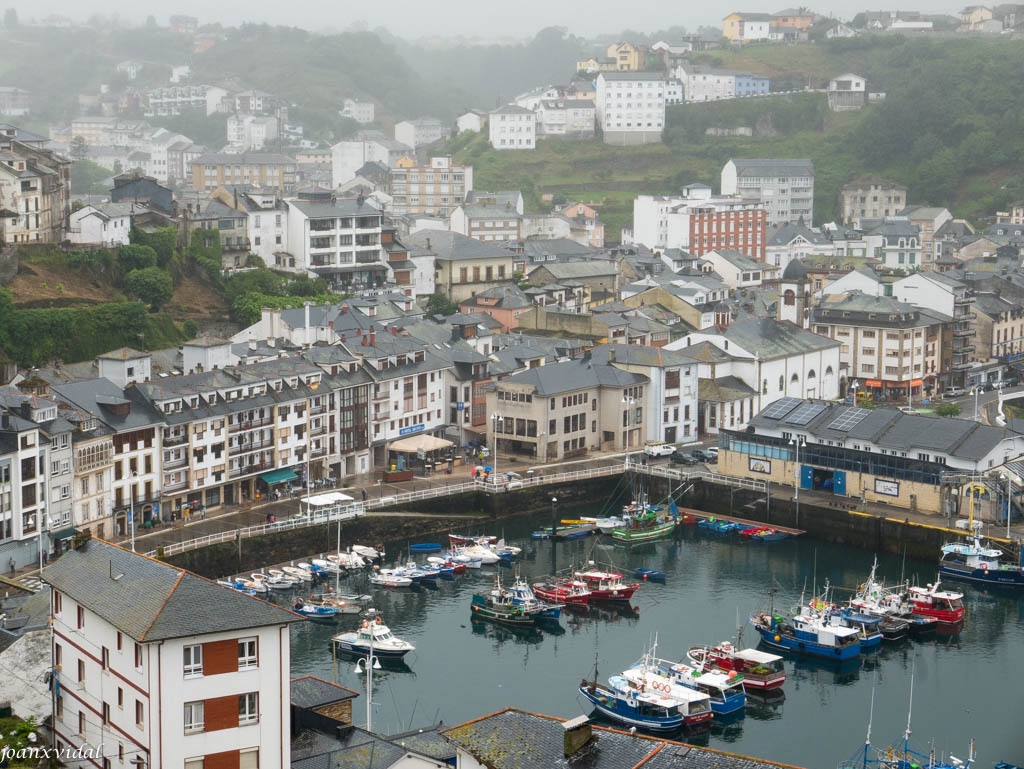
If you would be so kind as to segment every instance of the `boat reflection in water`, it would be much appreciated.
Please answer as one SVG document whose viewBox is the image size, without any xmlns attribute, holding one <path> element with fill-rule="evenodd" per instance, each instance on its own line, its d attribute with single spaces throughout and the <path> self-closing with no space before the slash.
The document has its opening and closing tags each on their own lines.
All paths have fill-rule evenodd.
<svg viewBox="0 0 1024 769">
<path fill-rule="evenodd" d="M 611 601 L 600 601 L 591 599 L 590 603 L 585 605 L 566 604 L 563 609 L 567 615 L 567 622 L 572 625 L 588 619 L 610 621 L 618 621 L 624 619 L 636 622 L 639 618 L 640 609 L 627 602 Z"/>
<path fill-rule="evenodd" d="M 473 617 L 471 621 L 472 634 L 489 638 L 501 643 L 507 642 L 537 645 L 543 640 L 544 634 L 537 626 L 516 626 L 500 625 Z"/>
<path fill-rule="evenodd" d="M 735 742 L 741 738 L 743 733 L 743 723 L 745 716 L 745 709 L 750 706 L 746 704 L 745 708 L 737 712 L 723 715 L 716 713 L 713 719 L 710 723 L 710 733 L 716 738 L 728 743 Z"/>
<path fill-rule="evenodd" d="M 850 660 L 832 661 L 825 659 L 808 657 L 783 650 L 773 650 L 792 663 L 790 679 L 796 681 L 828 682 L 838 686 L 848 686 L 859 680 L 862 667 L 862 659 L 858 657 Z"/>
<path fill-rule="evenodd" d="M 765 691 L 746 691 L 746 698 L 745 713 L 748 718 L 761 721 L 779 720 L 783 715 L 783 707 L 786 697 L 784 690 L 780 689 L 774 689 Z"/>
<path fill-rule="evenodd" d="M 378 678 L 382 681 L 386 680 L 390 675 L 410 675 L 415 677 L 415 671 L 401 658 L 378 657 L 375 653 L 374 658 L 380 662 L 380 669 L 374 669 L 374 683 L 376 687 Z M 336 661 L 351 662 L 361 660 L 365 661 L 367 655 L 349 652 L 336 648 L 335 653 Z"/>
</svg>

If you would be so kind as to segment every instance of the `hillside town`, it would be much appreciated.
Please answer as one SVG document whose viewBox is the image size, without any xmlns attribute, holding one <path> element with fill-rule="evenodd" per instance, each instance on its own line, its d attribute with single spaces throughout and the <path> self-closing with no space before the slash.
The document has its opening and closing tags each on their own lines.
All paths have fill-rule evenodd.
<svg viewBox="0 0 1024 769">
<path fill-rule="evenodd" d="M 20 589 L 14 628 L 0 615 L 0 672 L 17 669 L 4 649 L 33 648 L 34 669 L 16 694 L 0 683 L 0 705 L 46 722 L 62 765 L 109 767 L 504 767 L 561 765 L 774 767 L 784 764 L 699 747 L 689 762 L 667 758 L 672 740 L 509 706 L 464 723 L 388 734 L 355 724 L 363 694 L 289 667 L 299 613 L 219 586 L 136 545 L 136 537 L 324 489 L 343 491 L 361 515 L 368 487 L 419 480 L 476 481 L 485 461 L 492 494 L 508 493 L 508 481 L 604 458 L 653 464 L 663 446 L 669 472 L 684 464 L 794 498 L 799 529 L 801 489 L 849 509 L 874 503 L 896 518 L 923 515 L 940 526 L 974 514 L 1009 533 L 1024 516 L 1024 425 L 1013 402 L 1024 374 L 1024 199 L 974 220 L 919 197 L 898 180 L 860 169 L 842 180 L 834 207 L 823 211 L 811 157 L 733 156 L 706 178 L 685 178 L 671 193 L 653 184 L 632 196 L 630 222 L 612 226 L 598 196 L 535 195 L 513 179 L 477 185 L 472 152 L 533 156 L 544 147 L 590 143 L 606 151 L 662 144 L 670 111 L 808 93 L 833 115 L 876 109 L 890 97 L 861 73 L 834 71 L 796 90 L 761 73 L 712 66 L 700 53 L 890 35 L 1018 39 L 1024 32 L 1024 5 L 968 6 L 958 16 L 875 10 L 842 22 L 804 8 L 725 15 L 720 30 L 650 43 L 622 40 L 582 55 L 561 83 L 540 83 L 494 107 L 468 107 L 458 116 L 389 115 L 375 95 L 354 91 L 329 106 L 353 131 L 331 143 L 300 122 L 304 106 L 236 79 L 198 83 L 184 61 L 154 86 L 152 61 L 122 60 L 105 85 L 77 93 L 78 115 L 41 133 L 32 118 L 47 93 L 0 83 L 0 260 L 17 268 L 38 253 L 131 253 L 165 232 L 181 256 L 197 245 L 217 255 L 217 279 L 271 272 L 288 280 L 314 280 L 324 291 L 282 306 L 262 306 L 248 324 L 219 323 L 169 347 L 123 344 L 86 360 L 49 359 L 30 366 L 0 351 L 0 559 L 7 591 Z M 223 43 L 218 33 L 179 13 L 168 24 L 202 55 Z M 204 144 L 166 125 L 191 114 L 225 121 L 226 135 Z M 72 192 L 72 170 L 88 162 L 110 174 L 87 192 Z M 708 135 L 753 136 L 753 128 L 708 128 Z M 517 748 L 531 757 L 521 764 L 502 757 Z M 42 26 L 64 27 L 71 20 L 52 16 Z"/>
</svg>

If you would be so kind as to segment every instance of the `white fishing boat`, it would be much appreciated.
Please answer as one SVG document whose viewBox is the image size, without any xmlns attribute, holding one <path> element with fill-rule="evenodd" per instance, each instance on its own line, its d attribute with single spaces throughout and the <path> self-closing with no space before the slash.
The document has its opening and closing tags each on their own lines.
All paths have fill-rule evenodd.
<svg viewBox="0 0 1024 769">
<path fill-rule="evenodd" d="M 330 554 L 326 556 L 327 560 L 336 564 L 341 568 L 347 570 L 355 570 L 360 569 L 366 566 L 366 562 L 357 554 L 349 552 L 340 552 L 337 554 Z"/>
<path fill-rule="evenodd" d="M 378 562 L 384 559 L 384 549 L 382 544 L 376 547 L 372 547 L 356 544 L 351 546 L 351 552 L 368 562 Z"/>
<path fill-rule="evenodd" d="M 301 582 L 312 582 L 313 578 L 312 573 L 297 566 L 284 566 L 282 569 L 286 576 L 291 576 L 296 578 Z"/>
<path fill-rule="evenodd" d="M 266 572 L 270 579 L 284 580 L 292 584 L 293 586 L 301 584 L 302 580 L 297 576 L 284 572 L 283 569 L 267 569 Z"/>
<path fill-rule="evenodd" d="M 414 581 L 411 577 L 407 576 L 399 570 L 374 568 L 369 577 L 370 583 L 376 586 L 393 587 L 409 587 Z"/>
<path fill-rule="evenodd" d="M 370 655 L 384 659 L 400 659 L 416 648 L 412 644 L 396 637 L 384 623 L 381 615 L 377 614 L 371 618 L 363 620 L 359 629 L 351 632 L 340 633 L 334 636 L 333 640 L 338 651 L 362 655 Z"/>
<path fill-rule="evenodd" d="M 326 559 L 315 558 L 310 561 L 315 566 L 321 568 L 331 574 L 338 574 L 344 569 L 335 561 L 330 561 Z"/>
</svg>

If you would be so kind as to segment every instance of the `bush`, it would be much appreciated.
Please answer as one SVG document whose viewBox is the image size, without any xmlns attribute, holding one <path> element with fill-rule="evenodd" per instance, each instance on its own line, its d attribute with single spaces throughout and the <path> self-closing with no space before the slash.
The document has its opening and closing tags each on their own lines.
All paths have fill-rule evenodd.
<svg viewBox="0 0 1024 769">
<path fill-rule="evenodd" d="M 157 311 L 173 296 L 173 283 L 169 275 L 164 270 L 154 266 L 149 268 L 135 270 L 129 273 L 125 281 L 125 287 L 127 291 L 149 305 L 152 311 Z"/>
<path fill-rule="evenodd" d="M 935 408 L 935 414 L 939 416 L 950 417 L 954 417 L 960 415 L 961 409 L 959 405 L 952 403 L 944 403 Z"/>
</svg>

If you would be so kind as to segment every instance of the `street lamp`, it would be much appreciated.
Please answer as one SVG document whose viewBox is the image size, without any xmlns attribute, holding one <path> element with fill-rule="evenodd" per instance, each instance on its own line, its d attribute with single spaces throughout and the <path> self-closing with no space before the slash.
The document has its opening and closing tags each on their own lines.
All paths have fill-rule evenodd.
<svg viewBox="0 0 1024 769">
<path fill-rule="evenodd" d="M 552 497 L 551 501 L 552 507 L 552 539 L 557 532 L 558 521 L 557 516 L 557 497 Z"/>
<path fill-rule="evenodd" d="M 631 426 L 635 424 L 634 413 L 634 405 L 636 401 L 633 397 L 628 397 L 624 395 L 621 402 L 627 406 L 625 413 L 624 425 L 627 429 L 623 449 L 627 449 L 631 447 Z"/>
<path fill-rule="evenodd" d="M 129 522 L 131 542 L 131 551 L 135 553 L 135 535 L 134 512 L 134 486 L 135 480 L 138 476 L 137 471 L 130 471 L 129 474 L 130 482 L 129 486 L 130 498 Z"/>
<path fill-rule="evenodd" d="M 795 475 L 795 485 L 796 528 L 799 528 L 799 518 L 800 504 L 799 500 L 800 482 L 800 474 L 801 470 L 800 463 L 800 448 L 806 445 L 806 439 L 803 435 L 798 438 L 795 436 L 789 440 L 789 444 L 794 446 L 796 454 Z"/>
<path fill-rule="evenodd" d="M 1007 526 L 1006 535 L 1008 541 L 1010 537 L 1011 498 L 1012 481 L 1008 474 L 1003 473 L 999 477 L 1006 482 L 1006 504 L 1005 508 L 1006 512 L 1006 520 Z"/>
<path fill-rule="evenodd" d="M 978 397 L 981 387 L 976 384 L 974 388 L 975 403 L 974 414 L 974 421 L 980 421 L 979 416 L 978 401 Z"/>
<path fill-rule="evenodd" d="M 494 430 L 494 448 L 492 462 L 492 470 L 494 481 L 494 483 L 497 483 L 498 473 L 497 458 L 498 452 L 498 426 L 502 417 L 499 412 L 493 412 L 491 415 L 492 422 Z"/>
<path fill-rule="evenodd" d="M 366 732 L 372 732 L 372 684 L 373 670 L 381 670 L 381 665 L 378 657 L 373 654 L 373 642 L 372 631 L 371 627 L 370 648 L 366 658 L 360 658 L 357 662 L 354 671 L 357 675 L 361 675 L 364 671 L 363 665 L 364 659 L 366 663 L 365 670 L 366 675 L 367 695 Z"/>
<path fill-rule="evenodd" d="M 852 387 L 853 395 L 853 406 L 856 407 L 857 405 L 857 392 L 859 385 L 858 381 L 854 378 L 849 385 Z"/>
</svg>

